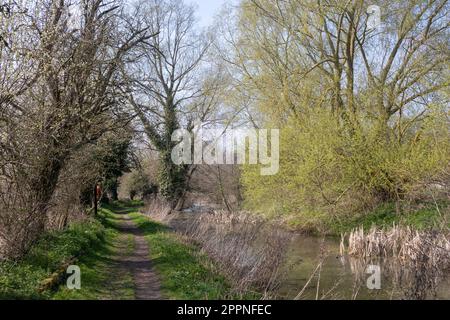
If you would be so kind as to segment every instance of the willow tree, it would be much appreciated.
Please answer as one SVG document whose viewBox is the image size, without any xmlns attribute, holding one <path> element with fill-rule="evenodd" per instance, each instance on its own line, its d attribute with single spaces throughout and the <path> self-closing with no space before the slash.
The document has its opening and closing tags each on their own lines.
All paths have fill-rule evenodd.
<svg viewBox="0 0 450 320">
<path fill-rule="evenodd" d="M 285 101 L 285 110 L 293 115 L 307 104 L 331 109 L 344 118 L 355 118 L 359 112 L 368 112 L 386 122 L 396 115 L 410 111 L 439 91 L 448 86 L 448 74 L 446 61 L 448 57 L 448 1 L 424 1 L 420 0 L 400 1 L 384 1 L 378 3 L 381 13 L 379 25 L 371 27 L 369 10 L 371 3 L 367 1 L 306 1 L 290 0 L 286 1 L 246 0 L 241 3 L 240 10 L 232 21 L 238 26 L 228 30 L 228 42 L 234 49 L 233 57 L 226 57 L 237 69 L 249 85 L 257 89 L 261 96 L 277 89 Z M 308 102 L 302 98 L 307 91 Z"/>
<path fill-rule="evenodd" d="M 262 178 L 251 174 L 246 181 L 249 198 L 256 189 L 264 188 L 256 202 L 275 197 L 286 198 L 285 204 L 293 204 L 292 199 L 301 194 L 306 194 L 292 211 L 297 211 L 308 203 L 308 197 L 315 213 L 322 204 L 332 211 L 338 203 L 349 204 L 357 192 L 373 195 L 384 200 L 401 200 L 411 188 L 432 184 L 438 173 L 448 168 L 448 146 L 445 127 L 448 106 L 445 94 L 448 90 L 448 64 L 449 6 L 447 0 L 427 1 L 418 0 L 400 1 L 381 1 L 377 3 L 381 12 L 379 25 L 370 24 L 372 2 L 361 0 L 355 1 L 243 0 L 238 10 L 226 19 L 229 23 L 222 29 L 226 47 L 234 49 L 230 55 L 222 48 L 223 55 L 235 74 L 238 97 L 251 90 L 256 113 L 263 116 L 263 125 L 280 125 L 290 139 L 284 141 L 285 151 L 281 155 L 281 171 L 290 182 L 284 185 L 281 194 L 272 191 L 284 181 L 273 177 Z M 328 131 L 317 136 L 314 128 Z M 369 203 L 367 197 L 361 196 L 362 203 Z"/>
</svg>

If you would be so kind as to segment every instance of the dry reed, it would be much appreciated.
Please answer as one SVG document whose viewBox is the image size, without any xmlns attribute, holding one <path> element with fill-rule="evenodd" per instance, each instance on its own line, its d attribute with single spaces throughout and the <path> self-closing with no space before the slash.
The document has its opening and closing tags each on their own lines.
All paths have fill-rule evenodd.
<svg viewBox="0 0 450 320">
<path fill-rule="evenodd" d="M 394 224 L 391 229 L 387 230 L 378 229 L 373 227 L 366 232 L 362 227 L 354 230 L 348 236 L 348 245 L 345 246 L 345 236 L 342 236 L 341 245 L 341 252 L 345 248 L 350 256 L 357 257 L 363 260 L 369 260 L 385 258 L 383 264 L 385 270 L 389 269 L 391 274 L 393 274 L 394 282 L 404 289 L 405 297 L 413 299 L 426 299 L 430 293 L 435 293 L 437 287 L 439 283 L 450 268 L 450 240 L 448 235 L 434 230 L 426 230 L 422 231 L 414 230 L 409 227 L 402 227 Z"/>
<path fill-rule="evenodd" d="M 242 212 L 231 212 L 211 209 L 200 212 L 173 212 L 168 215 L 169 211 L 165 205 L 159 201 L 153 201 L 145 211 L 152 212 L 152 217 L 167 224 L 174 230 L 199 246 L 201 250 L 214 260 L 217 268 L 233 281 L 236 291 L 240 293 L 250 290 L 255 290 L 261 293 L 266 297 L 271 296 L 280 283 L 281 271 L 286 255 L 288 234 L 280 228 L 257 216 Z"/>
</svg>

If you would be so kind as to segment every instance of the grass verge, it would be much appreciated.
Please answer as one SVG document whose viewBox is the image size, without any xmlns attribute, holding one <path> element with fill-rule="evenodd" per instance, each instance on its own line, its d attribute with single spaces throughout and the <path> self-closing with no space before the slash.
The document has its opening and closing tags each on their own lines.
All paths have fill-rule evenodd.
<svg viewBox="0 0 450 320">
<path fill-rule="evenodd" d="M 110 210 L 104 208 L 99 211 L 98 219 L 90 219 L 83 222 L 70 225 L 68 229 L 60 232 L 52 232 L 45 235 L 31 249 L 28 254 L 19 261 L 15 262 L 11 261 L 0 263 L 0 299 L 59 299 L 63 300 L 72 299 L 134 299 L 134 284 L 131 274 L 125 270 L 120 270 L 116 258 L 122 254 L 129 254 L 133 249 L 134 241 L 130 235 L 121 236 L 117 228 L 117 216 Z M 70 290 L 66 288 L 65 283 L 54 289 L 40 292 L 39 288 L 43 280 L 47 278 L 62 265 L 73 257 L 78 257 L 76 263 L 81 269 L 81 290 Z"/>
<path fill-rule="evenodd" d="M 105 234 L 105 229 L 100 222 L 93 220 L 89 221 L 70 225 L 67 230 L 59 232 L 52 232 L 45 235 L 32 247 L 26 256 L 19 261 L 8 261 L 0 263 L 0 299 L 46 299 L 51 297 L 52 293 L 48 291 L 39 292 L 41 282 L 57 269 L 65 262 L 74 257 L 78 257 L 91 250 L 92 247 L 98 246 L 103 242 Z"/>
<path fill-rule="evenodd" d="M 77 263 L 81 271 L 81 290 L 68 290 L 65 285 L 61 285 L 58 291 L 52 295 L 52 299 L 63 300 L 125 300 L 134 299 L 134 284 L 132 276 L 130 272 L 121 268 L 117 258 L 123 255 L 128 255 L 133 251 L 134 245 L 134 238 L 130 235 L 121 235 L 117 229 L 117 223 L 118 215 L 114 214 L 107 206 L 99 211 L 99 218 L 104 228 L 104 237 L 103 241 L 81 257 Z"/>
</svg>

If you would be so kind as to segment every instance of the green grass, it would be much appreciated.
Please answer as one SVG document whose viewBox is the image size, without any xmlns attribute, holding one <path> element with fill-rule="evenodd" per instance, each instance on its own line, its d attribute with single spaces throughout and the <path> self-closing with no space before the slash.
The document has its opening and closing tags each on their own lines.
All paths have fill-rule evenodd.
<svg viewBox="0 0 450 320">
<path fill-rule="evenodd" d="M 134 284 L 131 274 L 117 269 L 117 262 L 113 259 L 120 254 L 129 254 L 134 248 L 134 243 L 132 235 L 121 235 L 117 229 L 117 215 L 107 208 L 102 208 L 99 212 L 98 219 L 91 219 L 81 223 L 73 224 L 65 231 L 49 233 L 42 237 L 37 244 L 33 246 L 28 254 L 18 262 L 6 262 L 0 263 L 0 299 L 134 299 Z M 68 290 L 64 281 L 58 288 L 42 292 L 38 290 L 42 281 L 47 278 L 62 265 L 72 257 L 79 257 L 75 264 L 81 268 L 81 290 Z"/>
<path fill-rule="evenodd" d="M 373 226 L 380 228 L 387 228 L 392 227 L 393 224 L 408 226 L 418 230 L 429 229 L 433 229 L 450 228 L 448 213 L 448 203 L 439 204 L 439 209 L 438 211 L 435 204 L 428 204 L 419 209 L 412 211 L 397 213 L 395 209 L 395 204 L 391 203 L 387 203 L 381 205 L 370 213 L 345 220 L 331 222 L 329 226 L 332 234 L 338 235 L 342 233 L 347 232 L 353 229 L 361 226 L 365 229 L 369 229 Z"/>
<path fill-rule="evenodd" d="M 120 270 L 114 258 L 121 254 L 130 254 L 134 248 L 134 243 L 132 235 L 121 236 L 117 229 L 117 215 L 107 208 L 102 208 L 99 213 L 99 217 L 105 229 L 105 234 L 103 242 L 95 247 L 86 254 L 82 256 L 77 264 L 80 268 L 81 272 L 81 290 L 69 290 L 65 285 L 61 285 L 59 289 L 52 297 L 52 299 L 63 300 L 100 300 L 119 299 L 121 300 L 134 299 L 134 283 L 131 273 L 124 270 Z"/>
<path fill-rule="evenodd" d="M 152 263 L 160 277 L 162 290 L 165 297 L 172 299 L 222 299 L 230 297 L 230 286 L 225 278 L 216 272 L 210 259 L 203 254 L 199 253 L 196 247 L 185 243 L 174 233 L 169 231 L 165 226 L 150 220 L 146 217 L 136 212 L 130 214 L 133 220 L 144 233 L 150 248 Z"/>
<path fill-rule="evenodd" d="M 231 285 L 227 279 L 218 272 L 210 258 L 200 252 L 196 246 L 188 244 L 162 224 L 157 223 L 136 212 L 139 202 L 125 203 L 117 203 L 102 206 L 96 219 L 91 219 L 81 223 L 73 224 L 65 231 L 49 233 L 38 242 L 23 259 L 17 262 L 5 262 L 0 264 L 0 299 L 55 299 L 59 300 L 82 299 L 134 299 L 134 282 L 130 272 L 120 267 L 117 258 L 121 255 L 128 255 L 134 251 L 134 237 L 130 234 L 123 234 L 117 228 L 119 221 L 123 216 L 113 212 L 127 213 L 144 233 L 150 248 L 149 257 L 160 279 L 163 297 L 171 299 L 220 299 L 233 298 Z M 73 256 L 78 258 L 75 263 L 81 268 L 81 290 L 69 290 L 63 281 L 57 288 L 40 293 L 38 290 L 42 281 L 47 278 Z"/>
<path fill-rule="evenodd" d="M 121 200 L 119 201 L 112 201 L 112 202 L 108 204 L 104 204 L 103 207 L 113 210 L 118 210 L 125 209 L 136 210 L 136 208 L 141 207 L 145 204 L 142 200 Z"/>
<path fill-rule="evenodd" d="M 79 256 L 89 251 L 93 246 L 97 246 L 104 241 L 104 228 L 98 221 L 90 220 L 88 221 L 71 225 L 67 230 L 59 232 L 52 232 L 45 235 L 33 246 L 25 257 L 19 261 L 15 262 L 11 261 L 0 263 L 0 299 L 45 299 L 51 297 L 51 292 L 47 292 L 39 293 L 38 290 L 42 281 L 72 257 Z"/>
</svg>

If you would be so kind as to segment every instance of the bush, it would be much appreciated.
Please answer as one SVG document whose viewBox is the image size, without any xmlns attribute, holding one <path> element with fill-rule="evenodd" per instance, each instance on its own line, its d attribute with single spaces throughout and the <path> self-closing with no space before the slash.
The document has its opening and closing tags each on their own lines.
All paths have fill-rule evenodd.
<svg viewBox="0 0 450 320">
<path fill-rule="evenodd" d="M 149 195 L 156 192 L 156 187 L 151 183 L 149 178 L 147 174 L 140 170 L 134 170 L 127 174 L 122 178 L 120 192 L 122 195 L 129 197 L 130 200 L 134 200 L 135 197 L 140 197 L 144 198 Z"/>
<path fill-rule="evenodd" d="M 280 170 L 277 176 L 260 176 L 258 166 L 245 166 L 242 179 L 244 187 L 247 208 L 271 215 L 285 216 L 298 226 L 308 229 L 326 231 L 329 221 L 339 221 L 352 218 L 355 214 L 372 210 L 381 203 L 418 199 L 447 173 L 450 156 L 450 146 L 447 138 L 446 118 L 438 113 L 431 115 L 419 126 L 410 131 L 400 139 L 392 132 L 380 132 L 374 122 L 364 120 L 359 128 L 350 130 L 328 112 L 314 112 L 301 119 L 291 119 L 281 131 L 280 152 Z"/>
</svg>

